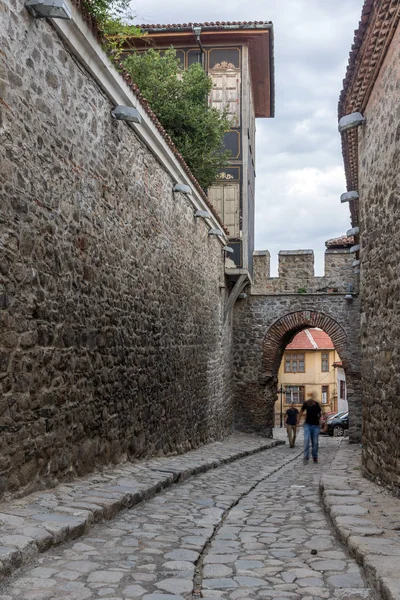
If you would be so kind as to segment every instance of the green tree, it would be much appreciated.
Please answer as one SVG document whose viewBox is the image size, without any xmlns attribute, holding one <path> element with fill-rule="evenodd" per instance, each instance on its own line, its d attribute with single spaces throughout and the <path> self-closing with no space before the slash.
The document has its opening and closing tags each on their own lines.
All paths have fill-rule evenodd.
<svg viewBox="0 0 400 600">
<path fill-rule="evenodd" d="M 212 88 L 212 82 L 200 64 L 193 64 L 187 70 L 182 70 L 174 49 L 170 48 L 164 54 L 151 49 L 144 53 L 134 53 L 124 60 L 124 65 L 147 100 L 163 126 L 172 139 L 193 173 L 203 188 L 209 187 L 215 180 L 220 169 L 226 165 L 229 152 L 223 150 L 223 136 L 230 126 L 227 116 L 208 104 L 208 95 Z"/>
<path fill-rule="evenodd" d="M 83 0 L 83 4 L 89 13 L 94 17 L 103 36 L 105 49 L 109 53 L 118 58 L 122 51 L 124 43 L 127 38 L 143 37 L 144 33 L 132 23 L 136 15 L 130 11 L 130 0 Z"/>
</svg>

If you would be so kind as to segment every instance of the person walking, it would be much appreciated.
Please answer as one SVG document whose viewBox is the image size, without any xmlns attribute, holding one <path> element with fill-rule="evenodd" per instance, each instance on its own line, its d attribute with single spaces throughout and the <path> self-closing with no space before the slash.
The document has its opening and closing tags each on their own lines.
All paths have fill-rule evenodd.
<svg viewBox="0 0 400 600">
<path fill-rule="evenodd" d="M 309 460 L 310 444 L 311 441 L 313 463 L 318 463 L 318 441 L 320 430 L 320 417 L 322 412 L 320 404 L 310 395 L 303 404 L 298 419 L 299 424 L 304 412 L 306 413 L 306 417 L 304 425 L 304 464 L 308 463 Z"/>
<path fill-rule="evenodd" d="M 298 417 L 299 413 L 298 409 L 294 407 L 290 407 L 286 412 L 286 419 L 285 424 L 287 431 L 288 440 L 290 445 L 290 448 L 294 448 L 296 439 Z"/>
</svg>

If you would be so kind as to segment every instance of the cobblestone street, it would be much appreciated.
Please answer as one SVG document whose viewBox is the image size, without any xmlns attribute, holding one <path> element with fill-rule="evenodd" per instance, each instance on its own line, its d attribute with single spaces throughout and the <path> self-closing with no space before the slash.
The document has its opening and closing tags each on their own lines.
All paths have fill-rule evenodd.
<svg viewBox="0 0 400 600">
<path fill-rule="evenodd" d="M 79 600 L 103 598 L 109 600 L 126 600 L 136 598 L 147 600 L 176 600 L 193 597 L 242 599 L 259 598 L 303 600 L 336 599 L 356 600 L 376 598 L 365 583 L 358 566 L 336 540 L 320 505 L 318 485 L 322 473 L 329 471 L 329 465 L 335 454 L 338 441 L 331 439 L 321 439 L 320 464 L 303 465 L 300 445 L 292 450 L 285 446 L 278 446 L 192 478 L 131 509 L 123 512 L 114 520 L 94 527 L 88 535 L 43 554 L 2 586 L 0 600 Z"/>
</svg>

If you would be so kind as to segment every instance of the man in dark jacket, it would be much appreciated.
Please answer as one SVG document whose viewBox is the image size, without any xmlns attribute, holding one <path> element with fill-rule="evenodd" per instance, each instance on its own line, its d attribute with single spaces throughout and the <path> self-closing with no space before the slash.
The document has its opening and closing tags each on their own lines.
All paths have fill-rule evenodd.
<svg viewBox="0 0 400 600">
<path fill-rule="evenodd" d="M 309 455 L 310 441 L 312 448 L 312 456 L 314 463 L 318 463 L 318 441 L 320 430 L 320 417 L 322 412 L 320 404 L 311 396 L 304 402 L 300 412 L 298 422 L 300 423 L 303 413 L 306 412 L 306 419 L 304 425 L 304 462 L 307 463 L 309 459 Z"/>
<path fill-rule="evenodd" d="M 295 445 L 297 429 L 297 422 L 299 413 L 298 409 L 294 407 L 290 407 L 286 412 L 286 423 L 285 421 L 286 426 L 289 443 L 292 449 Z"/>
</svg>

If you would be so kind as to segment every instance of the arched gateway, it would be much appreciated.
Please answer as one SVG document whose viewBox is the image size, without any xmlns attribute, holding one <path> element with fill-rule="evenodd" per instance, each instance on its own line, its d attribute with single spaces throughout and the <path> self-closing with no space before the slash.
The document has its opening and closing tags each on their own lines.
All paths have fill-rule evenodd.
<svg viewBox="0 0 400 600">
<path fill-rule="evenodd" d="M 344 294 L 317 294 L 253 295 L 236 304 L 234 318 L 234 371 L 235 427 L 239 430 L 257 433 L 271 437 L 274 420 L 274 406 L 277 396 L 277 374 L 285 347 L 300 330 L 316 326 L 326 332 L 331 338 L 341 358 L 346 375 L 347 382 L 350 422 L 350 439 L 357 442 L 360 438 L 361 412 L 359 362 L 359 333 L 358 300 L 347 301 Z"/>
</svg>

